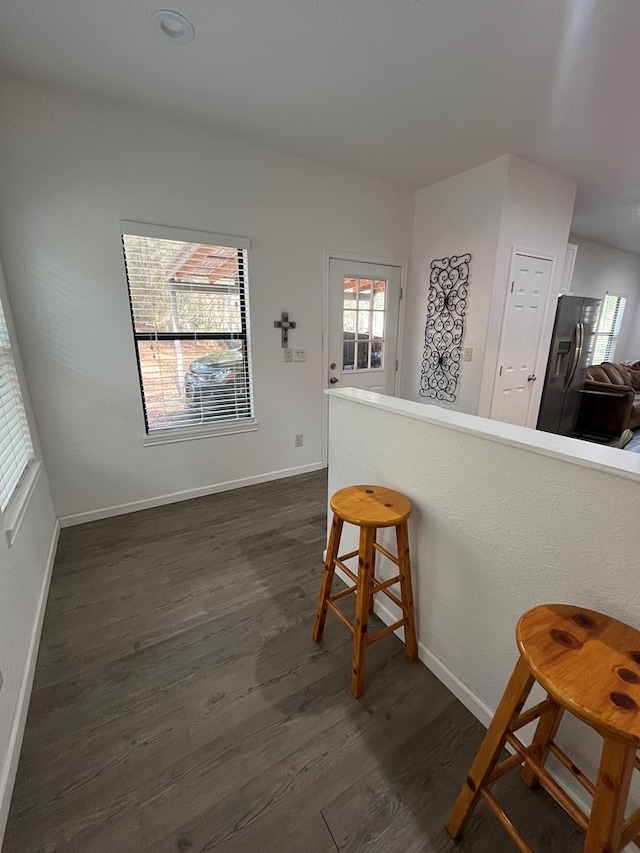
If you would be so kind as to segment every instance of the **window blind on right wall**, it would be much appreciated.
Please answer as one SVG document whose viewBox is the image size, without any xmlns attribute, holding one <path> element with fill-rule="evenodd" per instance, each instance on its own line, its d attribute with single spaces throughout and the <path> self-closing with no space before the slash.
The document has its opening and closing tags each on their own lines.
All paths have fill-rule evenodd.
<svg viewBox="0 0 640 853">
<path fill-rule="evenodd" d="M 4 312 L 0 303 L 0 511 L 4 512 L 28 467 L 34 458 L 33 448 L 8 333 Z"/>
<path fill-rule="evenodd" d="M 607 294 L 603 300 L 594 347 L 592 363 L 596 364 L 613 361 L 622 321 L 626 300 L 623 296 Z"/>
</svg>

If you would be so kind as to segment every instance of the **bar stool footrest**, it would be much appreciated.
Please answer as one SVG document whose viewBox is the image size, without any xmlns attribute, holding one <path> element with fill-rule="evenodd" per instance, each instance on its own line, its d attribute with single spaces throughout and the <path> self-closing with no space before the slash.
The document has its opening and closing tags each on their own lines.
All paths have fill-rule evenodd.
<svg viewBox="0 0 640 853">
<path fill-rule="evenodd" d="M 372 579 L 371 593 L 385 592 L 387 588 L 397 583 L 401 580 L 399 575 L 398 575 L 385 581 L 378 581 L 377 577 Z"/>
<path fill-rule="evenodd" d="M 640 847 L 640 835 L 638 835 L 638 830 L 640 827 L 640 808 L 637 808 L 626 820 L 623 825 L 621 836 L 621 849 L 624 849 L 629 843 L 633 843 L 638 847 Z"/>
<path fill-rule="evenodd" d="M 354 584 L 353 586 L 348 587 L 340 592 L 333 595 L 329 598 L 329 602 L 334 602 L 339 600 L 356 591 L 358 586 Z"/>
<path fill-rule="evenodd" d="M 368 637 L 367 642 L 369 645 L 385 637 L 406 624 L 406 619 L 402 619 L 392 624 L 387 626 L 383 629 L 372 636 Z"/>
<path fill-rule="evenodd" d="M 558 783 L 550 775 L 540 762 L 535 759 L 517 737 L 509 731 L 506 736 L 507 741 L 521 757 L 526 765 L 534 772 L 538 780 L 583 830 L 587 831 L 589 820 L 584 813 Z"/>
<path fill-rule="evenodd" d="M 340 558 L 336 558 L 335 563 L 354 583 L 357 583 L 358 577 Z"/>
<path fill-rule="evenodd" d="M 592 797 L 595 792 L 595 785 L 575 764 L 554 742 L 550 742 L 548 746 L 549 750 L 555 757 L 577 780 Z"/>
<path fill-rule="evenodd" d="M 551 699 L 547 698 L 520 715 L 512 726 L 510 731 L 514 732 L 534 721 L 547 711 L 554 707 L 554 703 Z"/>
<path fill-rule="evenodd" d="M 381 553 L 388 559 L 393 563 L 398 566 L 400 565 L 398 557 L 389 551 L 383 546 L 376 542 L 374 542 L 373 546 L 375 550 Z"/>
<path fill-rule="evenodd" d="M 355 626 L 333 602 L 332 600 L 328 599 L 326 602 L 327 606 L 332 610 L 351 632 L 355 634 Z"/>
<path fill-rule="evenodd" d="M 497 800 L 485 786 L 479 790 L 481 795 L 512 839 L 518 848 L 523 853 L 534 853 L 534 852 L 500 806 Z"/>
</svg>

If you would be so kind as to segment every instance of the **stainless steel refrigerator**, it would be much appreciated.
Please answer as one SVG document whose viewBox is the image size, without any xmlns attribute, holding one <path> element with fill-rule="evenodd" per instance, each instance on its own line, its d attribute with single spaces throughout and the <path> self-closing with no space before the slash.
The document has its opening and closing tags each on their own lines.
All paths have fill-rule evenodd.
<svg viewBox="0 0 640 853">
<path fill-rule="evenodd" d="M 537 426 L 540 430 L 563 435 L 576 435 L 576 425 L 584 384 L 585 369 L 591 362 L 594 345 L 601 300 L 577 296 L 564 295 L 559 297 Z"/>
</svg>

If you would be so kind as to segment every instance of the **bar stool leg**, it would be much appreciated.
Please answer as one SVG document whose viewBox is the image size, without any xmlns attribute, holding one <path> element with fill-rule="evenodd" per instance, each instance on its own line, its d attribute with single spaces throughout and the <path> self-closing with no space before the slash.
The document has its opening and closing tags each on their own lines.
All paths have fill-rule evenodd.
<svg viewBox="0 0 640 853">
<path fill-rule="evenodd" d="M 371 585 L 373 554 L 374 528 L 361 527 L 360 532 L 358 566 L 358 574 L 354 638 L 351 692 L 355 698 L 360 698 L 365 690 L 365 673 L 368 638 L 367 634 L 369 611 L 371 596 Z"/>
<path fill-rule="evenodd" d="M 403 608 L 403 616 L 405 620 L 404 632 L 405 638 L 405 655 L 411 662 L 418 659 L 418 649 L 416 636 L 412 588 L 410 554 L 407 523 L 405 522 L 396 527 L 397 550 L 399 566 L 401 597 Z"/>
<path fill-rule="evenodd" d="M 619 850 L 624 816 L 636 754 L 636 750 L 623 742 L 605 736 L 598 776 L 585 844 L 583 853 L 614 853 Z"/>
<path fill-rule="evenodd" d="M 544 766 L 549 750 L 549 744 L 555 737 L 563 715 L 564 711 L 548 694 L 547 699 L 553 703 L 552 707 L 540 716 L 535 733 L 528 751 Z M 521 772 L 521 779 L 531 789 L 538 785 L 538 778 L 531 768 L 525 765 Z"/>
<path fill-rule="evenodd" d="M 331 594 L 332 587 L 335 570 L 335 561 L 338 556 L 338 552 L 343 525 L 343 521 L 334 514 L 328 544 L 324 569 L 312 636 L 313 640 L 318 642 L 322 639 L 328 607 L 327 601 Z"/>
<path fill-rule="evenodd" d="M 480 788 L 487 783 L 505 745 L 507 731 L 515 722 L 520 713 L 531 690 L 534 679 L 525 660 L 520 657 L 463 786 L 459 794 L 446 826 L 449 835 L 455 840 L 461 835 L 480 797 Z"/>
<path fill-rule="evenodd" d="M 374 581 L 375 577 L 376 551 L 374 546 L 372 551 L 371 574 L 372 582 Z M 369 614 L 372 614 L 374 611 L 374 594 L 375 593 L 371 592 L 370 599 Z M 377 539 L 377 528 L 373 528 L 373 542 L 375 546 Z"/>
</svg>

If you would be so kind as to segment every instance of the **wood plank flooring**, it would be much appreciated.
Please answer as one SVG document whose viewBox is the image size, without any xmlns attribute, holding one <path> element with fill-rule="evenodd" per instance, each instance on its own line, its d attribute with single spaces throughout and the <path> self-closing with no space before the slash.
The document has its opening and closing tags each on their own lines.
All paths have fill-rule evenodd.
<svg viewBox="0 0 640 853">
<path fill-rule="evenodd" d="M 367 693 L 359 702 L 350 695 L 351 636 L 330 613 L 322 645 L 310 640 L 325 538 L 326 476 L 320 472 L 66 529 L 60 539 L 16 786 L 3 848 L 4 853 L 251 853 L 447 853 L 494 853 L 516 848 L 482 803 L 460 843 L 454 844 L 443 829 L 446 817 L 483 733 L 482 727 L 421 663 L 407 663 L 401 643 L 392 636 L 370 647 Z M 580 851 L 584 836 L 545 793 L 528 791 L 515 775 L 500 782 L 502 800 L 537 851 Z"/>
</svg>

